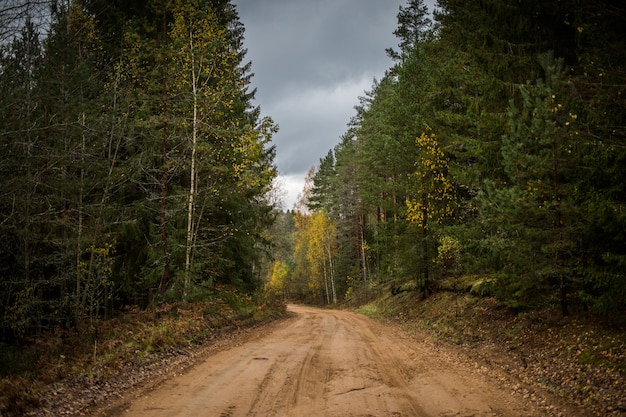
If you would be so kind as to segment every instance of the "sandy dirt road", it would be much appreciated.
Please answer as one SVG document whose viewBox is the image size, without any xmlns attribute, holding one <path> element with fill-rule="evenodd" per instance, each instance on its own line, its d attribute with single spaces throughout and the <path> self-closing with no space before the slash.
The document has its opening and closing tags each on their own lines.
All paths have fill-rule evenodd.
<svg viewBox="0 0 626 417">
<path fill-rule="evenodd" d="M 433 349 L 402 337 L 401 333 L 359 314 L 342 311 L 317 309 L 299 306 L 289 306 L 294 315 L 266 334 L 235 347 L 216 353 L 184 374 L 170 378 L 155 389 L 132 401 L 121 415 L 126 417 L 281 416 L 446 416 L 541 416 L 532 405 L 512 397 L 466 365 L 454 363 Z"/>
</svg>

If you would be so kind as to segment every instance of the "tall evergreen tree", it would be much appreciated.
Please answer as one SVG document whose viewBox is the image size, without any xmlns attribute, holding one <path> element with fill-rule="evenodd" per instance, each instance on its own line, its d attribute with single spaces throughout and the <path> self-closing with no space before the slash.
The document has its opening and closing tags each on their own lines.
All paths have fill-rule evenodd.
<svg viewBox="0 0 626 417">
<path fill-rule="evenodd" d="M 563 76 L 562 61 L 554 59 L 551 53 L 541 56 L 541 63 L 546 75 L 533 86 L 521 87 L 521 108 L 512 102 L 509 108 L 509 129 L 503 139 L 502 150 L 503 164 L 508 177 L 507 184 L 490 197 L 484 207 L 492 210 L 496 208 L 499 221 L 490 216 L 499 227 L 498 233 L 505 239 L 511 240 L 508 246 L 518 248 L 515 255 L 517 262 L 509 264 L 507 272 L 511 278 L 504 281 L 508 284 L 511 299 L 528 300 L 528 294 L 542 293 L 549 297 L 556 289 L 560 295 L 563 314 L 568 315 L 567 291 L 574 276 L 578 237 L 582 229 L 579 201 L 580 197 L 576 190 L 575 167 L 580 167 L 580 161 L 576 130 L 577 111 L 572 109 L 572 92 L 568 91 Z M 528 264 L 534 264 L 534 268 L 528 269 Z"/>
<path fill-rule="evenodd" d="M 3 296 L 1 305 L 3 334 L 19 336 L 41 330 L 45 314 L 41 304 L 42 274 L 46 264 L 45 254 L 49 252 L 47 246 L 41 238 L 47 228 L 48 213 L 45 194 L 40 180 L 45 169 L 45 151 L 43 154 L 40 132 L 43 117 L 40 112 L 38 74 L 43 57 L 38 33 L 31 23 L 27 21 L 20 34 L 15 37 L 12 43 L 2 48 L 0 82 L 3 96 L 0 114 L 3 121 L 3 131 L 0 137 L 2 149 L 1 165 L 3 174 L 0 199 L 2 218 L 0 225 L 4 237 L 2 247 Z"/>
<path fill-rule="evenodd" d="M 421 43 L 429 38 L 432 24 L 429 14 L 428 8 L 423 0 L 409 0 L 406 7 L 401 6 L 397 16 L 398 28 L 393 32 L 400 42 L 399 44 L 400 52 L 395 51 L 391 48 L 387 48 L 387 53 L 393 60 L 401 60 L 403 56 L 411 53 L 420 47 Z"/>
</svg>

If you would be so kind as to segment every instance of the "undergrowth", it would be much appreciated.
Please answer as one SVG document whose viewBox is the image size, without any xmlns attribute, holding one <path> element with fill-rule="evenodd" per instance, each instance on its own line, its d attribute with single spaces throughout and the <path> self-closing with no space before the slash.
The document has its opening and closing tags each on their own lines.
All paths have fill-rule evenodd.
<svg viewBox="0 0 626 417">
<path fill-rule="evenodd" d="M 436 341 L 458 347 L 468 356 L 488 363 L 531 387 L 547 391 L 567 404 L 582 408 L 584 415 L 626 416 L 626 392 L 623 388 L 626 372 L 626 329 L 582 310 L 575 312 L 568 317 L 562 317 L 558 305 L 520 312 L 502 305 L 496 299 L 470 291 L 440 291 L 423 300 L 419 292 L 409 291 L 394 295 L 379 289 L 377 298 L 357 307 L 356 311 L 382 321 L 392 321 L 401 324 L 405 330 L 417 337 L 428 335 Z"/>
<path fill-rule="evenodd" d="M 22 415 L 25 410 L 38 406 L 38 396 L 56 381 L 73 378 L 85 378 L 94 383 L 105 383 L 111 375 L 117 374 L 130 364 L 139 365 L 157 361 L 164 355 L 181 353 L 229 331 L 280 317 L 286 313 L 285 305 L 278 302 L 269 303 L 259 302 L 229 290 L 222 290 L 214 295 L 210 301 L 166 304 L 143 310 L 134 307 L 125 309 L 115 318 L 101 322 L 95 331 L 81 328 L 66 330 L 57 329 L 24 346 L 15 346 L 0 344 L 0 416 Z"/>
</svg>

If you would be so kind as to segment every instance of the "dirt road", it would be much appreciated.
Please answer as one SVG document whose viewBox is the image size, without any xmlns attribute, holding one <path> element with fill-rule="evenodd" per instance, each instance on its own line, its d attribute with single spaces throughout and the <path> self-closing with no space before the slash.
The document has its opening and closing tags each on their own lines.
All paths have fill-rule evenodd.
<svg viewBox="0 0 626 417">
<path fill-rule="evenodd" d="M 130 417 L 275 416 L 466 416 L 541 416 L 531 405 L 512 397 L 466 365 L 456 364 L 430 347 L 404 339 L 399 332 L 361 315 L 348 312 L 291 306 L 294 316 L 267 334 L 211 356 L 185 374 L 173 377 L 148 394 L 133 401 L 122 415 Z"/>
</svg>

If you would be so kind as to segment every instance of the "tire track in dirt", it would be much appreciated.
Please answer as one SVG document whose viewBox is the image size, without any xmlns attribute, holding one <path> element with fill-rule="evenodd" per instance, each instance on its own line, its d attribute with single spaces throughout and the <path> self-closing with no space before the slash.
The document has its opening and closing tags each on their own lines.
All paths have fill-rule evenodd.
<svg viewBox="0 0 626 417">
<path fill-rule="evenodd" d="M 184 375 L 174 376 L 151 392 L 132 401 L 121 415 L 125 417 L 280 416 L 403 416 L 446 417 L 541 416 L 532 406 L 512 397 L 464 365 L 453 363 L 425 344 L 416 343 L 383 325 L 360 315 L 343 311 L 317 309 L 299 306 L 289 306 L 295 316 L 262 337 L 212 355 Z"/>
</svg>

